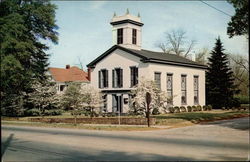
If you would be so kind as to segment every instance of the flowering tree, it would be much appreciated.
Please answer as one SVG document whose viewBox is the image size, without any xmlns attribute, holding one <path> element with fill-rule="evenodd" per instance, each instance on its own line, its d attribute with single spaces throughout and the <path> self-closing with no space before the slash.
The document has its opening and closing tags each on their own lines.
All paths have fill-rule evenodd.
<svg viewBox="0 0 250 162">
<path fill-rule="evenodd" d="M 150 93 L 151 97 L 151 102 L 149 106 L 149 107 L 151 114 L 153 109 L 158 109 L 164 105 L 167 101 L 167 97 L 166 93 L 158 89 L 154 81 L 145 79 L 146 78 L 140 78 L 139 81 L 138 85 L 136 85 L 134 90 L 131 91 L 131 95 L 134 97 L 131 99 L 131 103 L 134 105 L 129 107 L 132 109 L 130 111 L 137 113 L 135 114 L 146 115 L 146 99 L 145 97 L 147 92 Z"/>
<path fill-rule="evenodd" d="M 86 112 L 89 112 L 91 117 L 95 116 L 93 115 L 99 113 L 100 111 L 102 101 L 101 96 L 99 91 L 98 91 L 92 86 L 88 84 L 81 86 L 81 91 L 82 97 L 83 107 Z"/>
<path fill-rule="evenodd" d="M 32 85 L 32 89 L 35 90 L 31 93 L 28 93 L 29 98 L 29 102 L 31 102 L 34 106 L 38 108 L 41 113 L 44 114 L 45 110 L 54 107 L 58 107 L 59 101 L 59 99 L 57 95 L 56 94 L 56 87 L 54 83 L 46 81 L 42 82 L 35 80 Z"/>
</svg>

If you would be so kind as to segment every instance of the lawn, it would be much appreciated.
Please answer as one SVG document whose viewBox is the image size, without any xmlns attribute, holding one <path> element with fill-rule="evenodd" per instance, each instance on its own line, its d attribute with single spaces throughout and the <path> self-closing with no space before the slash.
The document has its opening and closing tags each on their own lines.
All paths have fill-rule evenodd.
<svg viewBox="0 0 250 162">
<path fill-rule="evenodd" d="M 191 112 L 177 113 L 171 114 L 155 115 L 154 117 L 157 119 L 156 122 L 157 125 L 166 125 L 175 127 L 182 126 L 191 125 L 203 122 L 218 120 L 229 119 L 240 117 L 249 116 L 249 112 L 247 111 L 234 111 L 226 110 L 228 111 L 222 110 L 213 110 L 211 111 L 207 111 Z"/>
<path fill-rule="evenodd" d="M 50 127 L 71 128 L 82 129 L 103 130 L 114 131 L 112 130 L 121 131 L 140 131 L 160 129 L 159 127 L 164 128 L 171 128 L 187 126 L 196 124 L 204 122 L 217 120 L 230 119 L 240 117 L 249 116 L 249 112 L 247 111 L 215 110 L 210 111 L 189 112 L 169 114 L 155 115 L 151 116 L 155 118 L 156 118 L 156 125 L 150 128 L 148 128 L 145 126 L 141 126 L 119 125 L 104 125 L 98 124 L 100 125 L 94 124 L 78 124 L 75 126 L 74 124 L 58 123 L 43 123 L 27 122 L 30 117 L 12 118 L 1 117 L 2 122 L 2 124 L 22 125 L 31 126 Z M 53 117 L 54 118 L 74 118 L 68 113 L 64 113 L 63 115 L 57 116 L 53 116 Z M 52 116 L 45 116 L 45 118 L 48 117 L 52 117 Z"/>
</svg>

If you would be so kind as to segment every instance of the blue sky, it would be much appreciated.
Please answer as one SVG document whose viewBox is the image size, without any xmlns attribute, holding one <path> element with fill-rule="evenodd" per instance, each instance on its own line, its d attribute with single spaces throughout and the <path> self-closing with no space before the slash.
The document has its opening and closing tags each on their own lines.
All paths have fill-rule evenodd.
<svg viewBox="0 0 250 162">
<path fill-rule="evenodd" d="M 224 45 L 225 51 L 237 54 L 248 55 L 248 42 L 244 36 L 229 39 L 226 33 L 227 24 L 230 20 L 230 17 L 206 5 L 199 1 L 114 1 L 53 1 L 52 3 L 56 4 L 58 8 L 56 11 L 56 20 L 59 27 L 59 43 L 56 45 L 48 43 L 51 49 L 47 52 L 51 54 L 49 61 L 50 63 L 50 67 L 59 67 L 64 68 L 66 64 L 70 64 L 72 66 L 78 66 L 79 62 L 78 57 L 84 66 L 100 55 L 112 46 L 112 37 L 110 21 L 115 11 L 117 15 L 124 15 L 128 7 L 130 12 L 133 15 L 140 13 L 142 22 L 144 23 L 142 30 L 142 48 L 155 51 L 161 51 L 155 45 L 155 43 L 164 39 L 164 32 L 182 28 L 181 29 L 185 30 L 189 39 L 195 39 L 197 42 L 193 51 L 199 51 L 200 48 L 206 47 L 212 49 L 216 39 L 219 35 Z M 206 2 L 223 11 L 231 15 L 234 15 L 234 8 L 225 1 L 206 1 Z"/>
</svg>

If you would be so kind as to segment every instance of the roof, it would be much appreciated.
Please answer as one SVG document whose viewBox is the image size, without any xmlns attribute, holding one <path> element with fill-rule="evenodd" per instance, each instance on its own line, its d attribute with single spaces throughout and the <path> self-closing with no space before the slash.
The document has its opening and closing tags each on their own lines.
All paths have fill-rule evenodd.
<svg viewBox="0 0 250 162">
<path fill-rule="evenodd" d="M 141 49 L 143 50 L 138 50 L 127 48 L 122 47 L 118 45 L 115 45 L 113 46 L 105 52 L 90 63 L 86 66 L 89 67 L 93 67 L 101 60 L 111 53 L 117 49 L 119 49 L 141 58 L 141 61 L 146 63 L 147 62 L 148 62 L 173 65 L 189 67 L 205 69 L 207 68 L 207 66 L 193 61 L 188 59 L 181 56 L 176 55 L 172 54 L 168 54 L 161 52 L 157 52 Z"/>
<path fill-rule="evenodd" d="M 50 74 L 51 74 L 53 79 L 58 82 L 63 82 L 74 81 L 85 82 L 89 82 L 88 78 L 88 74 L 84 71 L 78 68 L 78 67 L 72 66 L 74 67 L 69 67 L 68 69 L 64 68 L 56 68 L 50 67 L 49 70 Z"/>
</svg>

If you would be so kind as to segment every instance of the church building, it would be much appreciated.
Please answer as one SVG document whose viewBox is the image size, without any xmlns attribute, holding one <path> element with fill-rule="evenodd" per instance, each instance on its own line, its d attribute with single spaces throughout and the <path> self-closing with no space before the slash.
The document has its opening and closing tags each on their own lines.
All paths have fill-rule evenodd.
<svg viewBox="0 0 250 162">
<path fill-rule="evenodd" d="M 105 101 L 103 111 L 109 112 L 122 113 L 128 112 L 129 108 L 129 93 L 138 82 L 141 77 L 155 81 L 156 85 L 163 91 L 167 92 L 168 96 L 175 96 L 173 99 L 173 106 L 205 105 L 205 71 L 207 67 L 180 56 L 142 49 L 142 30 L 143 24 L 139 15 L 135 17 L 127 12 L 124 16 L 118 16 L 114 15 L 110 23 L 112 27 L 113 46 L 87 65 L 88 69 L 88 77 L 92 85 L 103 93 Z M 147 24 L 151 26 L 155 24 Z"/>
</svg>

